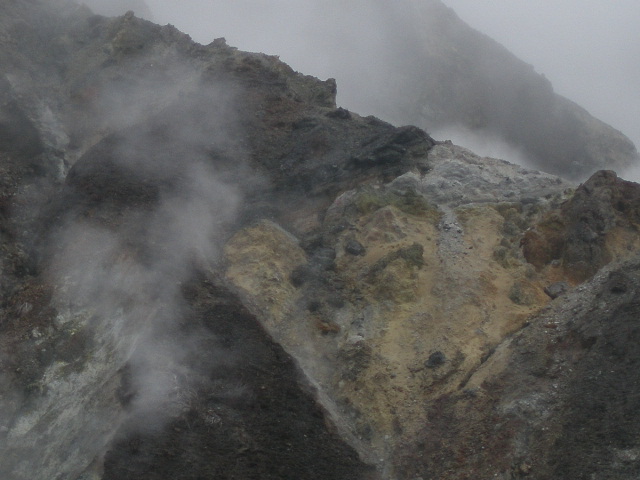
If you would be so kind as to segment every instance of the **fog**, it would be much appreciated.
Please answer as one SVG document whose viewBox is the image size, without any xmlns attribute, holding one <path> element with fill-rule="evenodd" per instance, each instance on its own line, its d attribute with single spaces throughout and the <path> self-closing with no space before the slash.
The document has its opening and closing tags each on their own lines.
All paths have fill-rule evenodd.
<svg viewBox="0 0 640 480">
<path fill-rule="evenodd" d="M 468 24 L 497 40 L 522 59 L 531 64 L 551 81 L 556 92 L 577 102 L 595 116 L 623 132 L 639 147 L 640 143 L 640 97 L 637 87 L 640 83 L 640 3 L 635 0 L 620 0 L 613 2 L 602 0 L 564 0 L 557 2 L 542 0 L 495 0 L 491 2 L 479 2 L 472 0 L 443 0 Z"/>
<path fill-rule="evenodd" d="M 163 55 L 162 76 L 150 70 L 147 78 L 134 68 L 136 83 L 120 77 L 104 83 L 89 116 L 76 119 L 99 131 L 118 132 L 99 143 L 70 172 L 66 185 L 78 189 L 76 194 L 91 197 L 92 191 L 83 192 L 82 174 L 93 179 L 88 184 L 104 195 L 113 195 L 114 210 L 127 216 L 125 221 L 105 210 L 105 224 L 73 211 L 50 239 L 56 254 L 47 269 L 49 283 L 59 286 L 53 300 L 64 322 L 75 323 L 75 312 L 84 315 L 101 347 L 94 353 L 105 360 L 93 362 L 109 373 L 108 361 L 128 367 L 126 405 L 129 416 L 99 421 L 107 423 L 136 420 L 134 427 L 159 428 L 171 416 L 185 412 L 207 368 L 224 366 L 233 361 L 210 334 L 197 326 L 185 329 L 190 311 L 182 288 L 196 272 L 215 272 L 226 232 L 242 213 L 243 198 L 260 181 L 240 173 L 242 166 L 234 165 L 232 179 L 224 164 L 240 158 L 246 133 L 235 117 L 242 104 L 236 101 L 243 95 L 224 84 L 200 84 L 200 75 L 189 76 L 192 64 L 170 63 Z M 403 123 L 402 112 L 392 109 L 398 94 L 410 99 L 416 92 L 400 91 L 392 79 L 415 74 L 410 64 L 429 25 L 422 24 L 421 7 L 437 0 L 322 0 L 182 0 L 84 0 L 95 12 L 113 16 L 129 9 L 160 24 L 171 23 L 204 45 L 221 36 L 240 49 L 278 55 L 296 70 L 325 79 L 333 76 L 338 82 L 338 104 L 362 114 L 374 114 L 395 123 Z M 614 7 L 602 0 L 565 1 L 561 7 L 534 1 L 495 1 L 477 8 L 477 2 L 446 0 L 468 23 L 495 38 L 550 79 L 558 92 L 574 100 L 640 143 L 640 121 L 635 116 L 640 100 L 633 89 L 640 79 L 640 43 L 635 25 L 640 18 L 640 7 L 628 0 L 618 1 Z M 459 129 L 451 128 L 432 132 L 436 138 L 448 137 L 481 153 L 527 163 L 525 154 L 492 136 L 473 136 Z M 103 381 L 101 371 L 94 377 L 72 376 L 68 382 L 52 383 L 51 404 L 61 411 L 74 401 L 73 393 L 84 380 L 99 391 Z M 10 441 L 21 438 L 25 445 L 42 442 L 32 424 L 49 421 L 34 414 L 12 429 Z M 77 434 L 64 421 L 56 423 L 52 433 L 72 445 Z M 106 188 L 91 168 L 106 164 L 121 173 L 107 178 Z M 88 423 L 81 427 L 105 443 L 100 429 Z M 46 465 L 49 459 L 36 456 L 30 463 Z M 159 186 L 157 192 L 147 189 L 148 183 Z M 123 185 L 110 183 L 124 177 Z M 88 432 L 82 441 L 91 444 Z M 107 419 L 110 412 L 98 412 Z"/>
<path fill-rule="evenodd" d="M 200 345 L 211 335 L 200 329 L 187 333 L 180 327 L 187 310 L 181 291 L 183 282 L 188 281 L 195 270 L 209 271 L 219 255 L 222 230 L 236 218 L 241 200 L 239 188 L 226 182 L 223 173 L 213 168 L 207 145 L 220 158 L 226 149 L 235 147 L 234 139 L 242 135 L 234 122 L 236 107 L 232 88 L 211 84 L 203 88 L 183 64 L 165 64 L 169 79 L 142 76 L 140 87 L 123 90 L 120 84 L 104 86 L 101 102 L 94 112 L 107 125 L 127 126 L 118 133 L 118 142 L 111 153 L 109 138 L 87 155 L 69 174 L 69 183 L 77 188 L 84 175 L 100 177 L 100 164 L 111 162 L 115 171 L 127 176 L 122 186 L 115 174 L 110 180 L 113 202 L 126 202 L 126 221 L 115 227 L 72 217 L 56 232 L 51 242 L 57 250 L 48 272 L 54 283 L 67 285 L 55 302 L 75 308 L 90 308 L 96 315 L 93 327 L 96 337 L 106 336 L 115 347 L 115 354 L 129 364 L 131 388 L 135 393 L 129 420 L 138 418 L 147 427 L 157 425 L 188 403 L 185 396 L 199 379 L 200 371 L 194 364 L 206 368 L 212 366 L 192 358 L 207 347 L 212 362 L 218 361 L 209 341 L 206 347 Z M 154 201 L 146 200 L 145 186 L 149 180 L 160 185 Z M 154 115 L 149 105 L 168 105 Z M 147 120 L 142 127 L 135 124 L 143 115 Z M 173 107 L 176 103 L 187 104 L 188 108 Z M 132 183 L 137 186 L 129 190 L 126 185 Z"/>
<path fill-rule="evenodd" d="M 78 373 L 49 383 L 40 403 L 52 409 L 47 415 L 64 417 L 73 412 L 74 422 L 61 421 L 47 428 L 51 436 L 43 436 L 31 424 L 47 422 L 38 409 L 32 417 L 23 416 L 10 433 L 14 446 L 36 452 L 28 463 L 15 456 L 26 474 L 12 478 L 52 478 L 45 473 L 59 463 L 62 470 L 82 467 L 83 456 L 69 460 L 59 457 L 59 452 L 76 451 L 74 444 L 80 437 L 90 459 L 103 449 L 118 428 L 157 432 L 166 421 L 190 409 L 198 387 L 209 379 L 207 373 L 213 368 L 225 368 L 235 360 L 210 331 L 192 318 L 193 312 L 182 290 L 198 271 L 202 276 L 211 274 L 220 255 L 225 228 L 236 220 L 242 199 L 241 186 L 228 180 L 220 165 L 227 149 L 235 149 L 243 133 L 235 120 L 238 109 L 234 89 L 224 84 L 209 82 L 203 87 L 199 76 L 178 60 L 164 56 L 164 75 L 138 74 L 138 83 L 124 88 L 121 79 L 103 80 L 100 98 L 96 100 L 91 111 L 96 126 L 119 133 L 102 139 L 74 165 L 67 176 L 66 191 L 74 198 L 49 235 L 43 276 L 56 287 L 52 300 L 63 324 L 73 324 L 75 318 L 85 318 L 77 329 L 91 333 L 91 346 L 87 346 L 94 364 Z M 110 402 L 106 381 L 118 371 L 123 372 L 117 396 L 127 412 L 121 415 Z M 99 209 L 89 200 L 97 195 L 103 201 Z M 243 393 L 229 382 L 231 395 Z M 58 449 L 50 447 L 54 436 Z M 45 457 L 52 452 L 56 460 Z M 88 203 L 92 212 L 85 215 Z"/>
<path fill-rule="evenodd" d="M 187 0 L 178 3 L 165 0 L 146 0 L 154 22 L 162 24 L 171 23 L 192 36 L 194 40 L 206 44 L 218 37 L 225 37 L 230 45 L 246 50 L 278 55 L 296 70 L 322 78 L 335 77 L 338 83 L 338 102 L 345 107 L 363 114 L 375 114 L 395 123 L 399 118 L 376 103 L 386 92 L 380 90 L 385 84 L 380 73 L 397 59 L 388 57 L 387 44 L 391 37 L 401 43 L 409 30 L 420 31 L 421 24 L 399 26 L 397 2 L 377 0 L 324 1 L 296 0 Z M 640 4 L 635 0 L 564 0 L 558 3 L 539 0 L 497 0 L 489 3 L 470 0 L 443 0 L 468 24 L 497 40 L 551 81 L 556 92 L 577 102 L 591 113 L 629 136 L 636 144 L 640 144 L 640 97 L 634 88 L 640 83 L 640 30 L 636 27 L 640 21 Z M 405 4 L 417 9 L 433 0 L 408 0 Z M 372 61 L 363 68 L 363 57 Z"/>
</svg>

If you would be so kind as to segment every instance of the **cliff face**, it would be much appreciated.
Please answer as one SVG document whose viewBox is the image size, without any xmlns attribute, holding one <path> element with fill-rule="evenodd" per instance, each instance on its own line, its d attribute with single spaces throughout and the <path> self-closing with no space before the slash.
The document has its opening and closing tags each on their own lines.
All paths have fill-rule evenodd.
<svg viewBox="0 0 640 480">
<path fill-rule="evenodd" d="M 635 352 L 639 186 L 602 170 L 581 186 L 434 140 L 418 127 L 398 127 L 335 107 L 336 83 L 299 75 L 274 57 L 237 51 L 220 40 L 203 47 L 169 26 L 159 27 L 129 14 L 110 20 L 73 5 L 15 1 L 2 4 L 2 109 L 0 119 L 2 307 L 0 313 L 0 474 L 6 479 L 373 478 L 539 478 L 570 477 L 635 478 L 637 474 L 637 424 Z"/>
</svg>

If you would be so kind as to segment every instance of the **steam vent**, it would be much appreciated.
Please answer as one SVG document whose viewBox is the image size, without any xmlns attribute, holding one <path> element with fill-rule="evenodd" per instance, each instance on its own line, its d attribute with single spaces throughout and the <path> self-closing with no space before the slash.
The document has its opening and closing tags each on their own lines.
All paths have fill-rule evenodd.
<svg viewBox="0 0 640 480">
<path fill-rule="evenodd" d="M 0 480 L 329 480 L 638 479 L 640 475 L 640 187 L 613 172 L 638 162 L 637 153 L 629 139 L 554 93 L 548 83 L 485 36 L 498 61 L 513 62 L 512 83 L 499 79 L 506 99 L 523 84 L 531 99 L 509 111 L 517 122 L 489 102 L 481 112 L 488 131 L 499 131 L 538 158 L 541 172 L 476 154 L 414 126 L 396 126 L 336 106 L 337 82 L 304 76 L 273 56 L 239 51 L 220 38 L 203 47 L 170 25 L 160 27 L 129 12 L 119 17 L 101 17 L 69 0 L 3 0 L 0 9 Z M 427 51 L 435 63 L 420 101 L 437 119 L 469 118 L 469 86 L 497 85 L 492 78 L 463 73 L 477 43 L 475 33 L 437 0 L 424 2 L 439 46 L 453 45 L 458 57 Z M 444 82 L 450 68 L 460 69 L 470 84 Z M 449 23 L 467 34 L 447 36 Z M 408 98 L 396 108 L 419 108 Z"/>
</svg>

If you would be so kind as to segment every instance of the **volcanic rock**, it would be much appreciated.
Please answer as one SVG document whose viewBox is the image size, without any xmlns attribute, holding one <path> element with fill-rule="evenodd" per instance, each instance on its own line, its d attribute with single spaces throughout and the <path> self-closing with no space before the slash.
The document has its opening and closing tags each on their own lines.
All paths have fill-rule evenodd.
<svg viewBox="0 0 640 480">
<path fill-rule="evenodd" d="M 70 2 L 5 1 L 0 7 L 1 62 L 0 169 L 1 302 L 0 307 L 0 477 L 12 480 L 164 478 L 439 479 L 484 478 L 636 478 L 638 450 L 637 316 L 640 186 L 603 170 L 578 186 L 549 174 L 479 155 L 447 142 L 438 142 L 416 126 L 399 127 L 336 107 L 336 82 L 300 75 L 275 57 L 238 51 L 222 41 L 200 46 L 170 26 L 160 27 L 130 14 L 106 19 Z"/>
</svg>

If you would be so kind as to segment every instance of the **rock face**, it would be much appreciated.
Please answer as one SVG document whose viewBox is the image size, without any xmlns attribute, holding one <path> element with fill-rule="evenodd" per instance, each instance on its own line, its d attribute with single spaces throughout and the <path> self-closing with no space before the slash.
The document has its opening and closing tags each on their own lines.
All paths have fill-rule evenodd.
<svg viewBox="0 0 640 480">
<path fill-rule="evenodd" d="M 628 252 L 637 250 L 639 218 L 637 208 L 639 202 L 637 184 L 619 179 L 613 171 L 599 171 L 576 190 L 572 198 L 557 211 L 550 212 L 541 222 L 526 232 L 522 240 L 523 252 L 528 261 L 539 269 L 549 266 L 565 269 L 565 274 L 576 281 L 582 281 L 591 277 L 603 266 L 612 261 L 628 256 Z"/>
<path fill-rule="evenodd" d="M 555 301 L 530 318 L 528 324 L 492 352 L 470 375 L 461 389 L 442 396 L 428 407 L 430 420 L 424 424 L 421 443 L 399 452 L 400 478 L 538 478 L 632 478 L 637 475 L 636 442 L 632 437 L 637 428 L 637 417 L 628 410 L 634 408 L 635 396 L 629 389 L 637 381 L 635 368 L 637 353 L 627 342 L 635 338 L 637 319 L 636 295 L 638 266 L 637 259 L 612 269 L 606 267 L 589 282 L 578 287 L 564 297 Z"/>
<path fill-rule="evenodd" d="M 640 187 L 603 170 L 578 187 L 554 176 L 478 155 L 409 126 L 398 127 L 336 107 L 334 82 L 303 76 L 273 57 L 236 51 L 220 40 L 201 47 L 171 27 L 159 27 L 129 14 L 108 20 L 74 5 L 15 1 L 0 6 L 2 38 L 17 40 L 2 49 L 0 137 L 0 220 L 2 280 L 0 318 L 0 475 L 9 480 L 92 479 L 298 478 L 303 479 L 636 478 L 638 473 L 636 337 Z"/>
<path fill-rule="evenodd" d="M 518 244 L 526 226 L 562 200 L 567 185 L 553 177 L 498 161 L 478 158 L 468 151 L 452 145 L 438 145 L 427 156 L 431 170 L 425 174 L 407 173 L 381 186 L 361 186 L 340 195 L 324 215 L 324 221 L 310 237 L 302 234 L 301 243 L 270 224 L 246 227 L 229 240 L 225 248 L 228 280 L 236 286 L 244 299 L 264 316 L 264 323 L 272 336 L 297 358 L 304 371 L 326 392 L 338 424 L 353 432 L 358 450 L 390 477 L 396 454 L 424 438 L 418 431 L 429 421 L 425 405 L 465 385 L 469 376 L 502 341 L 525 324 L 531 314 L 548 302 L 543 289 L 552 278 L 526 263 Z M 355 240 L 365 252 L 361 257 L 350 254 L 346 247 Z M 318 260 L 323 251 L 333 251 L 335 258 L 327 264 Z M 509 192 L 499 185 L 513 185 Z"/>
</svg>

